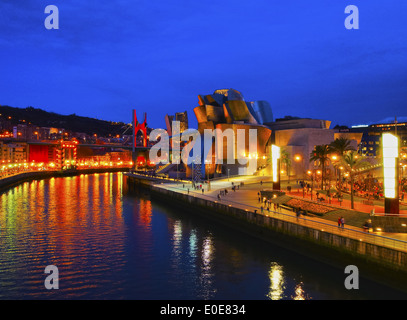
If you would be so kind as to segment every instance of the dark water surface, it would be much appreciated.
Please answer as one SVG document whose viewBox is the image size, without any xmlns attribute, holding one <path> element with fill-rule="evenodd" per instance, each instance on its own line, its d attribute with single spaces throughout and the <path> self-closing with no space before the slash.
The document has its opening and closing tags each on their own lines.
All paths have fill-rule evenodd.
<svg viewBox="0 0 407 320">
<path fill-rule="evenodd" d="M 107 173 L 43 180 L 24 183 L 0 195 L 0 299 L 193 299 L 254 299 L 258 300 L 277 299 L 364 299 L 405 298 L 388 289 L 360 281 L 360 290 L 346 290 L 344 286 L 345 275 L 342 269 L 334 269 L 280 248 L 263 242 L 188 213 L 171 208 L 165 204 L 152 202 L 147 194 L 123 195 L 121 173 Z M 56 265 L 59 271 L 59 290 L 47 290 L 43 284 L 47 276 L 44 272 L 46 265 Z"/>
</svg>

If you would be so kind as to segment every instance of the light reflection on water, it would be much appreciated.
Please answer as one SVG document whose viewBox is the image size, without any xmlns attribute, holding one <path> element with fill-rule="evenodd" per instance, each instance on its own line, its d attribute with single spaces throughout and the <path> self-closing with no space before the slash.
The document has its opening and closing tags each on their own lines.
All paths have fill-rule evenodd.
<svg viewBox="0 0 407 320">
<path fill-rule="evenodd" d="M 267 296 L 272 300 L 279 300 L 283 298 L 284 288 L 285 290 L 284 279 L 283 270 L 282 266 L 281 266 L 276 263 L 272 263 L 269 272 L 270 286 L 270 290 Z"/>
<path fill-rule="evenodd" d="M 328 299 L 349 298 L 349 293 L 343 287 L 343 280 L 333 283 L 331 274 L 325 275 L 312 264 L 293 258 L 292 254 L 258 242 L 250 238 L 190 215 L 151 201 L 148 195 L 142 193 L 136 196 L 123 195 L 121 173 L 108 173 L 35 181 L 22 184 L 0 195 L 0 299 L 64 298 L 87 299 L 312 299 L 324 298 Z M 44 268 L 51 263 L 59 268 L 59 290 L 47 291 L 44 286 Z"/>
</svg>

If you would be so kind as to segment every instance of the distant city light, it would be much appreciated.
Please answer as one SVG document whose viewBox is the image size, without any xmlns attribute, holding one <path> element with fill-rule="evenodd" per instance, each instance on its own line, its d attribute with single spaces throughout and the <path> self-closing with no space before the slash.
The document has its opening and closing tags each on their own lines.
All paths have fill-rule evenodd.
<svg viewBox="0 0 407 320">
<path fill-rule="evenodd" d="M 351 126 L 351 128 L 361 128 L 368 127 L 368 125 L 354 125 L 356 126 Z"/>
</svg>

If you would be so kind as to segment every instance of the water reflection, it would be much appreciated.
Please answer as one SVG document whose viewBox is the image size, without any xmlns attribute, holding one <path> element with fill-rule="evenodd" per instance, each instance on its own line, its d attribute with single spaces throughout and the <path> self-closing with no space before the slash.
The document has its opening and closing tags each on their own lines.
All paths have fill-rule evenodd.
<svg viewBox="0 0 407 320">
<path fill-rule="evenodd" d="M 303 288 L 303 284 L 301 281 L 300 283 L 296 285 L 295 290 L 295 296 L 294 294 L 291 298 L 294 300 L 305 300 L 309 299 L 308 295 L 305 292 Z"/>
<path fill-rule="evenodd" d="M 152 213 L 152 205 L 150 200 L 140 199 L 139 207 L 139 211 L 140 221 L 143 226 L 148 227 L 151 225 Z"/>
<path fill-rule="evenodd" d="M 0 298 L 42 297 L 45 293 L 43 289 L 43 276 L 45 266 L 52 264 L 57 265 L 64 280 L 61 285 L 70 288 L 69 292 L 61 290 L 52 295 L 64 294 L 78 297 L 92 289 L 100 287 L 107 275 L 119 272 L 123 265 L 123 229 L 121 189 L 117 173 L 103 176 L 96 175 L 49 179 L 24 183 L 0 195 L 0 271 Z"/>
<path fill-rule="evenodd" d="M 203 240 L 201 257 L 202 261 L 202 265 L 200 277 L 200 283 L 202 287 L 202 299 L 206 300 L 212 298 L 215 293 L 216 293 L 216 289 L 213 282 L 214 275 L 213 271 L 213 267 L 214 251 L 215 251 L 213 243 L 213 239 L 211 235 L 207 235 Z"/>
<path fill-rule="evenodd" d="M 268 298 L 272 300 L 279 300 L 283 298 L 283 296 L 285 288 L 285 282 L 284 278 L 283 269 L 278 263 L 274 262 L 271 265 L 269 272 L 269 279 L 270 281 L 269 292 L 267 295 Z"/>
<path fill-rule="evenodd" d="M 175 273 L 181 275 L 182 273 L 183 272 L 178 269 L 182 265 L 181 261 L 182 257 L 182 226 L 181 221 L 177 220 L 178 221 L 173 222 L 172 229 L 173 227 L 172 234 L 172 267 Z"/>
<path fill-rule="evenodd" d="M 189 241 L 189 245 L 190 251 L 189 253 L 191 258 L 191 262 L 194 262 L 197 257 L 198 244 L 197 243 L 197 231 L 194 229 L 192 229 L 190 233 Z"/>
<path fill-rule="evenodd" d="M 299 300 L 322 297 L 344 298 L 349 296 L 349 291 L 343 291 L 343 281 L 336 287 L 332 287 L 332 276 L 323 275 L 314 264 L 301 262 L 290 253 L 268 246 L 260 247 L 259 242 L 222 226 L 218 227 L 197 217 L 151 200 L 149 194 L 123 195 L 122 174 L 97 174 L 63 178 L 54 178 L 22 184 L 0 195 L 0 299 L 44 298 L 111 299 L 290 299 Z M 59 267 L 60 289 L 52 292 L 44 289 L 44 268 L 51 263 Z"/>
</svg>

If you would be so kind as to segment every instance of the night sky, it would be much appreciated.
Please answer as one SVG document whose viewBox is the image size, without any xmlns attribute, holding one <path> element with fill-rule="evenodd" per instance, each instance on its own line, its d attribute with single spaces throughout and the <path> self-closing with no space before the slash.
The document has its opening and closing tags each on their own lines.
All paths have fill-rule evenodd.
<svg viewBox="0 0 407 320">
<path fill-rule="evenodd" d="M 107 120 L 131 122 L 131 109 L 136 108 L 138 115 L 147 112 L 149 127 L 164 128 L 164 115 L 187 110 L 192 127 L 197 125 L 192 109 L 198 105 L 197 94 L 211 94 L 215 89 L 233 88 L 241 92 L 247 101 L 266 100 L 271 104 L 275 117 L 294 116 L 331 120 L 332 124 L 351 125 L 375 123 L 397 116 L 401 122 L 407 115 L 407 0 L 367 0 L 361 1 L 339 0 L 282 1 L 262 0 L 241 1 L 237 0 L 166 0 L 111 0 L 107 1 L 61 0 L 0 0 L 0 105 L 19 107 L 31 106 L 63 114 L 75 114 Z M 358 5 L 360 17 L 360 30 L 347 30 L 343 24 L 347 15 L 344 11 L 347 5 Z M 51 4 L 59 7 L 59 30 L 47 30 L 44 25 L 46 6 Z"/>
</svg>

